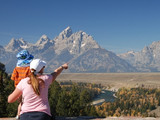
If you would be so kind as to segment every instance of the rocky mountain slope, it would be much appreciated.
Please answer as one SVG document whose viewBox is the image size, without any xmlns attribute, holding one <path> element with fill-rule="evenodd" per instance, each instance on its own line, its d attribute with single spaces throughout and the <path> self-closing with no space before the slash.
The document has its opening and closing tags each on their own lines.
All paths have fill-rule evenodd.
<svg viewBox="0 0 160 120">
<path fill-rule="evenodd" d="M 139 52 L 130 51 L 126 53 L 118 55 L 120 57 L 128 62 L 133 66 L 137 68 L 138 71 L 143 72 L 159 72 L 160 70 L 160 41 L 156 41 L 158 42 L 154 42 L 150 45 L 145 47 Z"/>
<path fill-rule="evenodd" d="M 11 39 L 11 40 L 8 45 L 4 47 L 0 45 L 0 62 L 5 63 L 7 72 L 11 73 L 16 64 L 17 61 L 15 56 L 19 51 L 23 49 L 27 49 L 35 58 L 40 58 L 46 61 L 47 62 L 46 71 L 44 72 L 50 72 L 54 70 L 57 67 L 66 62 L 69 62 L 71 68 L 66 71 L 69 72 L 134 72 L 137 70 L 127 62 L 119 57 L 115 54 L 100 47 L 97 43 L 93 38 L 93 37 L 82 31 L 79 31 L 75 33 L 73 33 L 71 27 L 68 27 L 62 31 L 59 35 L 53 39 L 48 38 L 47 35 L 42 35 L 38 41 L 35 44 L 29 43 L 21 38 L 19 39 Z"/>
</svg>

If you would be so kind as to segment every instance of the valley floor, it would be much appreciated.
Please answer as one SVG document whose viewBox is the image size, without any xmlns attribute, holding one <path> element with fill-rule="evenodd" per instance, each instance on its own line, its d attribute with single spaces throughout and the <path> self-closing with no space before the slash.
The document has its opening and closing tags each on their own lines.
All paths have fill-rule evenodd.
<svg viewBox="0 0 160 120">
<path fill-rule="evenodd" d="M 64 73 L 59 76 L 58 75 L 57 81 L 67 81 L 71 80 L 73 82 L 85 82 L 90 83 L 101 84 L 102 86 L 109 87 L 109 89 L 113 91 L 117 91 L 119 88 L 124 87 L 130 87 L 128 88 L 139 87 L 156 88 L 160 88 L 160 73 Z"/>
<path fill-rule="evenodd" d="M 66 81 L 79 82 L 83 82 L 99 84 L 106 87 L 106 88 L 111 90 L 112 91 L 117 91 L 119 88 L 124 87 L 132 88 L 135 87 L 139 87 L 156 88 L 160 88 L 160 73 L 64 73 L 59 76 L 58 76 L 56 80 L 59 82 Z M 134 117 L 111 117 L 103 118 L 79 117 L 66 118 L 62 117 L 63 118 L 57 118 L 56 120 L 94 120 L 160 120 L 160 118 L 156 118 L 148 117 L 144 118 Z M 17 120 L 14 118 L 0 118 L 0 120 Z"/>
</svg>

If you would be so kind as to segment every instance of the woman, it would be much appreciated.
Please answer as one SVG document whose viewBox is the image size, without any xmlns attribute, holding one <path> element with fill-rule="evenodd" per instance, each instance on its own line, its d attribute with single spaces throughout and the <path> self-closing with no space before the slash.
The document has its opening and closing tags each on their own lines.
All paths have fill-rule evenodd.
<svg viewBox="0 0 160 120">
<path fill-rule="evenodd" d="M 49 75 L 43 75 L 43 72 L 46 65 L 46 62 L 39 59 L 34 59 L 30 64 L 31 75 L 28 77 L 20 81 L 19 83 L 13 92 L 13 93 L 10 94 L 8 98 L 8 102 L 10 103 L 15 102 L 22 94 L 23 101 L 22 105 L 21 110 L 20 120 L 51 120 L 51 116 L 50 109 L 48 101 L 48 90 L 49 86 L 56 78 L 62 71 L 63 69 L 67 69 L 68 68 L 68 64 L 67 63 L 62 65 L 61 67 L 57 68 L 54 72 Z"/>
</svg>

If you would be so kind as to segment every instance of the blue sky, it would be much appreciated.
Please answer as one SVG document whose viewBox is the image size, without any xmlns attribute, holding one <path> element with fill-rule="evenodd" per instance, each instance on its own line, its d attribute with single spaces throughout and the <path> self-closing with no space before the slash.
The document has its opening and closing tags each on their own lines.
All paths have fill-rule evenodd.
<svg viewBox="0 0 160 120">
<path fill-rule="evenodd" d="M 26 41 L 31 43 L 35 43 L 45 33 L 51 40 L 60 34 L 59 33 L 69 26 L 71 27 L 73 32 L 77 32 L 81 30 L 92 36 L 97 42 L 100 46 L 106 49 L 116 53 L 123 53 L 131 50 L 138 51 L 142 50 L 146 46 L 150 45 L 154 41 L 160 41 L 160 0 L 0 0 L 0 45 L 5 46 L 13 38 L 17 39 L 22 38 Z"/>
</svg>

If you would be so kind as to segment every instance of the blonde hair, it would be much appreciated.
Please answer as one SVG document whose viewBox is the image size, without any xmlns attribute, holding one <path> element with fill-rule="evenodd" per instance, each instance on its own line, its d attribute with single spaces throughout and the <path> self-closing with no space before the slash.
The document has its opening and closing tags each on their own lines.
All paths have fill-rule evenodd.
<svg viewBox="0 0 160 120">
<path fill-rule="evenodd" d="M 36 95 L 37 94 L 39 97 L 40 93 L 40 86 L 44 86 L 44 81 L 41 79 L 37 78 L 37 75 L 35 75 L 35 71 L 33 71 L 32 73 L 31 71 L 30 77 L 29 84 L 31 84 L 33 89 Z"/>
</svg>

